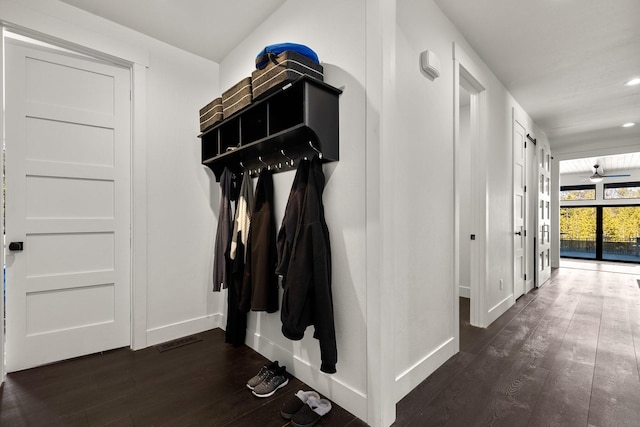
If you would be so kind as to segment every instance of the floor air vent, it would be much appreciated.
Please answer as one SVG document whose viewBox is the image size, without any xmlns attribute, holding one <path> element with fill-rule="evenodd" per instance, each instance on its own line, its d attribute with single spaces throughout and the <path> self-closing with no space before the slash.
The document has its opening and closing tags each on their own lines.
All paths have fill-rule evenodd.
<svg viewBox="0 0 640 427">
<path fill-rule="evenodd" d="M 202 339 L 197 336 L 190 336 L 181 338 L 163 343 L 155 346 L 159 352 L 163 352 L 191 344 L 202 341 Z"/>
</svg>

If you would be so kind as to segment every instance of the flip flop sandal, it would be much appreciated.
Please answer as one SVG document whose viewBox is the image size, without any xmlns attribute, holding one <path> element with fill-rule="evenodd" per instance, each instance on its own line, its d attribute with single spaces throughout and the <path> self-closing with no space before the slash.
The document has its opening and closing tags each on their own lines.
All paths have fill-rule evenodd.
<svg viewBox="0 0 640 427">
<path fill-rule="evenodd" d="M 296 394 L 284 403 L 281 410 L 281 414 L 283 418 L 287 419 L 291 419 L 305 404 L 310 398 L 316 399 L 320 399 L 319 394 L 314 391 L 309 391 L 305 392 L 300 389 Z"/>
<path fill-rule="evenodd" d="M 328 413 L 331 409 L 331 403 L 325 399 L 318 399 L 310 398 L 302 408 L 295 414 L 291 420 L 292 427 L 310 427 L 320 420 L 322 416 Z"/>
</svg>

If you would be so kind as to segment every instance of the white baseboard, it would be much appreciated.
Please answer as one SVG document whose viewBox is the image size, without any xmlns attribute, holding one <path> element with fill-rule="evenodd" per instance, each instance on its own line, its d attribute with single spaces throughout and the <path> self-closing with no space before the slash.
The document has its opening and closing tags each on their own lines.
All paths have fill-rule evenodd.
<svg viewBox="0 0 640 427">
<path fill-rule="evenodd" d="M 327 374 L 320 372 L 319 367 L 313 366 L 307 361 L 294 354 L 256 332 L 248 330 L 246 344 L 253 349 L 271 361 L 278 360 L 280 364 L 287 366 L 287 370 L 297 378 L 362 420 L 367 420 L 367 394 L 341 381 L 339 377 L 339 372 L 335 374 Z"/>
<path fill-rule="evenodd" d="M 450 337 L 440 345 L 412 366 L 396 376 L 396 402 L 401 399 L 418 385 L 452 356 L 456 353 L 454 337 Z"/>
<path fill-rule="evenodd" d="M 489 310 L 488 313 L 487 321 L 486 325 L 488 326 L 510 308 L 514 304 L 513 294 L 511 294 L 505 298 Z"/>
<path fill-rule="evenodd" d="M 525 286 L 526 292 L 524 293 L 527 293 L 533 289 L 534 287 L 533 282 L 534 281 L 530 279 L 526 281 L 525 282 Z"/>
<path fill-rule="evenodd" d="M 471 292 L 470 287 L 460 285 L 459 288 L 459 296 L 462 297 L 466 298 L 470 298 Z"/>
<path fill-rule="evenodd" d="M 163 326 L 147 330 L 147 346 L 150 346 L 165 342 L 197 333 L 220 327 L 222 318 L 222 314 L 213 314 Z"/>
</svg>

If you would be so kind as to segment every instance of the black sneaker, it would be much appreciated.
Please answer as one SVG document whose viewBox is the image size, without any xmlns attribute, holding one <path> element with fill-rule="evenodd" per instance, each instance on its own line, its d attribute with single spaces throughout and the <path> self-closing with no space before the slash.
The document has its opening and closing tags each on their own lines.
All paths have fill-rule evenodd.
<svg viewBox="0 0 640 427">
<path fill-rule="evenodd" d="M 271 374 L 266 377 L 259 385 L 255 386 L 252 392 L 255 396 L 264 398 L 272 396 L 277 390 L 287 385 L 289 380 L 286 371 L 286 367 L 282 366 L 275 371 L 269 371 Z"/>
<path fill-rule="evenodd" d="M 267 366 L 266 365 L 262 367 L 258 374 L 253 377 L 249 379 L 246 385 L 251 391 L 258 385 L 263 382 L 266 378 L 272 376 L 279 367 L 278 361 L 275 361 Z"/>
</svg>

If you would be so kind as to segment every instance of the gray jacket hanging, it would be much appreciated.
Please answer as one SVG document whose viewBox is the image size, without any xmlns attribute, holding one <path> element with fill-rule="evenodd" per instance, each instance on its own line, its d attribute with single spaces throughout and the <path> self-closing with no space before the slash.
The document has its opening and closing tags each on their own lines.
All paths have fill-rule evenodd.
<svg viewBox="0 0 640 427">
<path fill-rule="evenodd" d="M 233 176 L 232 172 L 225 168 L 222 174 L 220 182 L 221 190 L 221 194 L 218 221 L 214 250 L 213 285 L 213 291 L 220 291 L 221 288 L 227 288 L 228 271 L 227 252 L 230 248 L 232 229 L 232 220 L 230 199 L 231 197 Z"/>
</svg>

